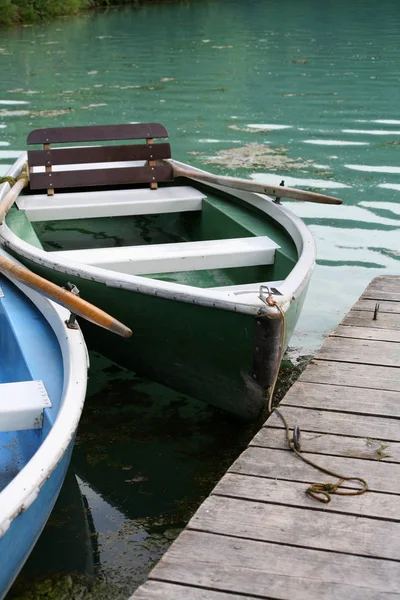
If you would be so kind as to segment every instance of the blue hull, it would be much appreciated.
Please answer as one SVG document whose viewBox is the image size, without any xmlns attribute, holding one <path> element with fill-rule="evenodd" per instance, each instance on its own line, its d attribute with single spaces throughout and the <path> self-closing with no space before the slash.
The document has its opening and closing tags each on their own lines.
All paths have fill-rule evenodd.
<svg viewBox="0 0 400 600">
<path fill-rule="evenodd" d="M 28 557 L 43 529 L 49 517 L 61 489 L 69 464 L 74 443 L 74 439 L 70 444 L 62 460 L 41 489 L 39 495 L 29 508 L 14 519 L 8 531 L 0 540 L 1 567 L 0 572 L 0 599 L 3 600 Z"/>
<path fill-rule="evenodd" d="M 0 424 L 0 600 L 4 598 L 32 550 L 46 523 L 60 492 L 70 461 L 75 435 L 82 409 L 86 388 L 87 366 L 84 342 L 79 330 L 70 332 L 65 325 L 65 313 L 52 307 L 45 299 L 34 293 L 28 296 L 0 275 L 0 401 L 1 405 Z"/>
</svg>

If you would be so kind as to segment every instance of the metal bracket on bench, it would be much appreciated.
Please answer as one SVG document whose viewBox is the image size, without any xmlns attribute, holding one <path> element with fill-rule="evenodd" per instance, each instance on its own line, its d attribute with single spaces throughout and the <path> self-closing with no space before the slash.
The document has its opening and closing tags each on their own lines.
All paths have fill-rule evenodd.
<svg viewBox="0 0 400 600">
<path fill-rule="evenodd" d="M 66 325 L 69 329 L 75 329 L 75 330 L 79 329 L 79 326 L 76 320 L 76 314 L 75 314 L 71 312 L 70 315 L 69 319 L 65 321 Z M 70 282 L 66 282 L 68 283 L 63 287 L 75 295 L 79 296 L 79 289 L 72 283 Z"/>
</svg>

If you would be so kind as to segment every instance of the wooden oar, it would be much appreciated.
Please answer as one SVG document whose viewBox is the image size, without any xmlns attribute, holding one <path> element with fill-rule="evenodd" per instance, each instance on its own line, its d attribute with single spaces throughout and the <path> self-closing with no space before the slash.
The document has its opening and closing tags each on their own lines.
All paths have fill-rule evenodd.
<svg viewBox="0 0 400 600">
<path fill-rule="evenodd" d="M 130 337 L 133 331 L 105 312 L 76 295 L 41 277 L 29 270 L 0 255 L 0 271 L 9 274 L 14 278 L 41 293 L 52 300 L 68 309 L 73 313 L 91 322 L 123 337 Z"/>
<path fill-rule="evenodd" d="M 240 178 L 221 176 L 185 168 L 180 165 L 171 159 L 165 161 L 172 165 L 174 177 L 182 176 L 223 186 L 237 189 L 247 191 L 264 194 L 280 198 L 287 198 L 309 202 L 340 205 L 343 201 L 338 198 L 322 194 L 300 190 L 283 186 L 275 186 L 267 185 Z"/>
<path fill-rule="evenodd" d="M 26 176 L 21 176 L 11 188 L 5 196 L 0 203 L 0 225 L 2 224 L 8 212 L 16 200 L 23 188 L 29 183 L 29 178 L 27 173 Z"/>
</svg>

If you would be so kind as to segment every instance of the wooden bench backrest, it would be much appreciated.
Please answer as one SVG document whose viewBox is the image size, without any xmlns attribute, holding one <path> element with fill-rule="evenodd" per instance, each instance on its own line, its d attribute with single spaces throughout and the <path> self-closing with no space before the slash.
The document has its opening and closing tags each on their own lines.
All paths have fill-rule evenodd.
<svg viewBox="0 0 400 600">
<path fill-rule="evenodd" d="M 170 143 L 153 143 L 154 138 L 168 138 L 168 133 L 165 127 L 158 123 L 142 123 L 138 124 L 89 126 L 38 129 L 29 133 L 26 144 L 43 144 L 43 150 L 28 150 L 28 163 L 30 171 L 30 186 L 32 190 L 46 189 L 51 196 L 56 188 L 68 188 L 149 183 L 152 189 L 157 189 L 157 182 L 169 181 L 173 180 L 172 167 L 168 164 L 157 166 L 155 160 L 171 158 Z M 96 163 L 144 161 L 148 161 L 145 166 L 131 166 L 112 168 L 97 168 L 53 171 L 52 166 L 90 164 L 95 167 Z M 51 144 L 129 140 L 145 139 L 147 143 L 104 146 L 80 146 L 72 148 L 51 148 Z M 45 167 L 45 172 L 35 172 L 33 167 Z"/>
</svg>

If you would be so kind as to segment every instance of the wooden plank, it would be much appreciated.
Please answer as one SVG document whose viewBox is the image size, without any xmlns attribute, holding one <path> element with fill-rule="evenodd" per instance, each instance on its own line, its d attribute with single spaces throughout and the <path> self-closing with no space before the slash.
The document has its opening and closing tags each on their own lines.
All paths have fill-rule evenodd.
<svg viewBox="0 0 400 600">
<path fill-rule="evenodd" d="M 369 286 L 366 291 L 362 294 L 361 298 L 366 299 L 371 299 L 377 302 L 382 300 L 396 302 L 400 301 L 400 291 L 398 285 L 394 285 L 390 286 L 388 285 L 383 287 L 379 286 Z"/>
<path fill-rule="evenodd" d="M 69 148 L 54 148 L 47 150 L 32 150 L 28 151 L 28 162 L 29 166 L 58 165 L 94 163 L 101 162 L 120 162 L 127 161 L 164 159 L 171 157 L 170 143 L 157 143 L 155 144 L 132 144 L 109 146 L 93 146 Z"/>
<path fill-rule="evenodd" d="M 377 320 L 373 320 L 370 313 L 365 311 L 351 311 L 343 320 L 341 324 L 331 335 L 336 336 L 340 335 L 348 337 L 356 337 L 362 339 L 374 339 L 386 341 L 400 341 L 400 314 L 396 314 L 380 313 Z"/>
<path fill-rule="evenodd" d="M 309 483 L 320 482 L 337 482 L 336 478 L 324 474 L 313 467 L 305 463 L 290 450 L 279 450 L 256 447 L 248 447 L 229 469 L 230 473 L 244 474 L 268 478 Z M 400 494 L 400 465 L 383 461 L 376 462 L 374 461 L 323 455 L 319 454 L 307 453 L 306 457 L 327 469 L 348 476 L 357 476 L 367 480 L 370 490 L 378 492 Z"/>
<path fill-rule="evenodd" d="M 364 517 L 289 506 L 285 506 L 284 510 L 278 505 L 212 495 L 206 499 L 189 522 L 188 528 L 217 534 L 302 547 L 394 560 L 400 560 L 400 522 L 378 520 Z"/>
<path fill-rule="evenodd" d="M 46 189 L 50 186 L 54 189 L 62 188 L 99 186 L 148 183 L 152 181 L 173 181 L 172 168 L 168 164 L 163 166 L 151 167 L 146 166 L 138 167 L 131 167 L 112 169 L 92 169 L 76 171 L 75 170 L 65 171 L 57 171 L 50 173 L 32 173 L 30 176 L 30 188 L 34 190 L 41 189 Z"/>
<path fill-rule="evenodd" d="M 371 299 L 372 299 L 376 302 L 387 301 L 393 301 L 400 302 L 400 293 L 389 291 L 382 291 L 378 293 L 377 291 L 373 290 L 371 293 L 362 295 L 362 298 Z"/>
<path fill-rule="evenodd" d="M 182 585 L 160 581 L 149 580 L 137 589 L 131 598 L 137 600 L 254 600 L 254 596 L 242 595 L 232 594 L 228 592 L 222 592 L 205 588 Z M 263 597 L 267 600 L 269 598 Z"/>
<path fill-rule="evenodd" d="M 359 388 L 342 385 L 331 385 L 305 382 L 298 380 L 294 386 L 292 386 L 283 399 L 280 406 L 298 406 L 352 413 L 361 414 L 379 415 L 382 417 L 400 417 L 400 394 L 396 391 L 391 391 Z M 307 377 L 307 372 L 303 374 Z"/>
<path fill-rule="evenodd" d="M 331 384 L 356 387 L 361 388 L 368 388 L 372 390 L 385 390 L 400 391 L 400 369 L 390 367 L 348 363 L 324 360 L 313 360 L 299 378 L 300 381 L 307 382 Z"/>
<path fill-rule="evenodd" d="M 63 143 L 114 140 L 138 139 L 153 138 L 168 138 L 168 133 L 165 127 L 158 123 L 138 123 L 136 124 L 106 125 L 67 127 L 37 129 L 30 132 L 27 139 L 27 144 Z"/>
<path fill-rule="evenodd" d="M 246 500 L 272 503 L 278 505 L 294 506 L 327 512 L 343 513 L 388 520 L 398 521 L 400 512 L 400 496 L 370 492 L 354 497 L 333 495 L 330 504 L 319 503 L 306 494 L 307 484 L 302 483 L 227 473 L 212 491 L 213 495 L 227 496 Z"/>
<path fill-rule="evenodd" d="M 344 413 L 300 407 L 280 406 L 279 409 L 282 414 L 287 420 L 290 428 L 298 425 L 302 431 L 325 433 L 358 437 L 366 439 L 371 438 L 378 438 L 385 441 L 392 441 L 396 442 L 400 441 L 400 420 L 395 418 L 386 418 L 371 416 L 356 415 L 351 417 Z M 267 425 L 274 427 L 283 428 L 283 423 L 278 414 L 273 412 L 268 420 Z"/>
<path fill-rule="evenodd" d="M 328 598 L 332 600 L 378 600 L 400 597 L 400 570 L 397 562 L 321 551 L 267 543 L 191 531 L 184 531 L 160 561 L 150 575 L 151 579 L 167 580 L 241 594 L 249 594 L 259 598 L 272 598 L 282 600 L 310 600 L 314 598 Z"/>
<path fill-rule="evenodd" d="M 301 429 L 301 448 L 304 453 L 324 454 L 329 455 L 372 460 L 385 460 L 385 462 L 393 462 L 400 463 L 400 443 L 396 442 L 387 442 L 371 437 L 354 437 L 324 433 L 319 434 Z M 286 450 L 288 447 L 286 436 L 282 428 L 276 429 L 268 425 L 259 431 L 250 443 L 251 446 L 256 446 Z M 350 417 L 353 424 L 356 417 Z"/>
<path fill-rule="evenodd" d="M 399 278 L 396 276 L 386 276 L 373 279 L 361 297 L 362 298 L 377 300 L 400 301 L 400 291 Z"/>
<path fill-rule="evenodd" d="M 399 278 L 397 275 L 381 275 L 383 276 L 378 276 L 373 279 L 367 287 L 366 290 L 368 292 L 372 289 L 387 289 L 395 291 L 400 291 Z"/>
<path fill-rule="evenodd" d="M 361 297 L 354 305 L 352 310 L 361 311 L 367 311 L 373 313 L 376 305 L 376 301 L 364 298 Z M 379 313 L 389 313 L 400 314 L 400 302 L 383 301 L 378 304 L 380 304 Z"/>
<path fill-rule="evenodd" d="M 358 303 L 360 310 L 352 310 L 328 340 L 284 399 L 279 407 L 291 426 L 298 424 L 302 431 L 302 446 L 306 458 L 329 470 L 349 476 L 362 477 L 368 481 L 370 491 L 360 496 L 334 496 L 327 506 L 310 498 L 305 493 L 309 483 L 337 481 L 303 461 L 288 449 L 283 423 L 276 413 L 272 415 L 192 518 L 186 531 L 181 534 L 150 575 L 155 586 L 180 583 L 176 598 L 183 597 L 184 584 L 228 594 L 265 598 L 308 600 L 319 598 L 358 600 L 400 597 L 400 342 L 398 309 L 394 302 L 400 301 L 400 277 L 376 277 Z M 376 322 L 370 319 L 375 299 L 388 297 Z M 356 482 L 346 482 L 347 487 L 357 487 Z"/>
<path fill-rule="evenodd" d="M 359 363 L 365 365 L 374 365 L 396 367 L 400 367 L 400 344 L 395 342 L 386 342 L 366 340 L 361 341 L 349 338 L 345 338 L 329 337 L 322 347 L 315 355 L 316 359 L 331 360 L 335 360 L 354 363 Z"/>
</svg>

